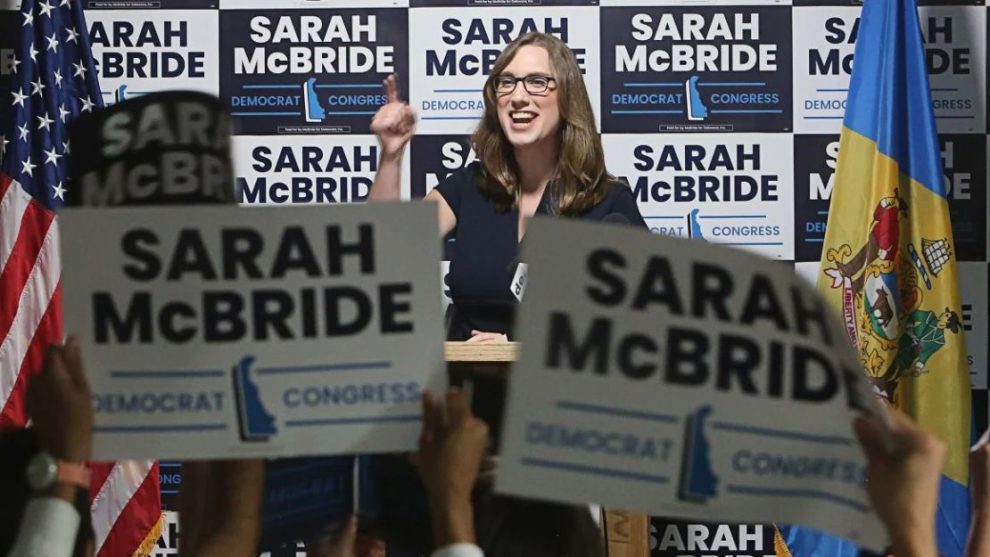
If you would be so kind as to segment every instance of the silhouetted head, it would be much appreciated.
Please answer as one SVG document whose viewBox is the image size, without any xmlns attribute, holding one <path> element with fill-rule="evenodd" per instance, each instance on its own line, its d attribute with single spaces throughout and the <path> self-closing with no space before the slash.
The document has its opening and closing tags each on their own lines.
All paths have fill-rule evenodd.
<svg viewBox="0 0 990 557">
<path fill-rule="evenodd" d="M 193 91 L 169 91 L 136 97 L 76 118 L 69 127 L 72 156 L 70 160 L 70 182 L 66 192 L 68 205 L 92 207 L 122 206 L 232 204 L 236 202 L 230 151 L 231 123 L 224 104 L 215 96 Z"/>
<path fill-rule="evenodd" d="M 602 532 L 592 517 L 589 507 L 568 505 L 490 494 L 485 494 L 478 497 L 475 505 L 477 541 L 486 557 L 603 557 L 605 553 Z"/>
</svg>

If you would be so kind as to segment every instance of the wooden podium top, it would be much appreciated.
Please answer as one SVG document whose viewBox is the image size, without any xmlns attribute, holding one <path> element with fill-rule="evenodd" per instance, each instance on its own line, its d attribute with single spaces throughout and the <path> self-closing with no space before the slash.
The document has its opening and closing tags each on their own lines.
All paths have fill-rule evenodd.
<svg viewBox="0 0 990 557">
<path fill-rule="evenodd" d="M 480 343 L 458 342 L 445 342 L 445 361 L 450 362 L 512 362 L 516 360 L 519 344 L 515 342 L 504 342 L 498 343 L 492 342 Z"/>
</svg>

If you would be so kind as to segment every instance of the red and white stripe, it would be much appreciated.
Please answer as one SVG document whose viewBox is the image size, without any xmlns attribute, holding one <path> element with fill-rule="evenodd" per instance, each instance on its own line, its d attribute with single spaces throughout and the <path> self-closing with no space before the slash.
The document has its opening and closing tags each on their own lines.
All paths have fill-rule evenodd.
<svg viewBox="0 0 990 557">
<path fill-rule="evenodd" d="M 57 222 L 54 213 L 32 199 L 16 181 L 0 173 L 0 339 L 0 428 L 23 427 L 27 424 L 26 392 L 28 380 L 41 369 L 44 350 L 50 343 L 62 341 L 62 329 L 59 243 Z M 108 463 L 94 463 L 91 492 L 93 524 L 98 557 L 130 557 L 141 547 L 149 533 L 154 531 L 160 517 L 160 504 L 158 466 L 155 461 L 119 461 Z"/>
<path fill-rule="evenodd" d="M 26 391 L 28 378 L 40 370 L 44 351 L 48 344 L 62 339 L 62 327 L 60 295 L 60 268 L 58 229 L 54 213 L 32 199 L 17 182 L 0 173 L 0 283 L 0 397 L 0 427 L 23 427 L 27 424 Z"/>
<path fill-rule="evenodd" d="M 160 518 L 160 493 L 158 465 L 156 461 L 138 461 L 129 460 L 105 463 L 92 463 L 91 507 L 96 553 L 97 557 L 114 557 L 118 555 L 131 555 L 145 540 Z"/>
</svg>

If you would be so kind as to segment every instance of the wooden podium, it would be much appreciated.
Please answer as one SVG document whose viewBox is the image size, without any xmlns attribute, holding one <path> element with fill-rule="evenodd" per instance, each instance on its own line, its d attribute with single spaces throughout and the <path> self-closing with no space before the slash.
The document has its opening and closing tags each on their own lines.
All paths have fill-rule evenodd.
<svg viewBox="0 0 990 557">
<path fill-rule="evenodd" d="M 464 385 L 474 379 L 492 380 L 499 378 L 508 378 L 512 364 L 517 357 L 519 345 L 514 342 L 494 343 L 445 342 L 445 357 L 448 367 L 448 376 L 451 385 Z M 613 510 L 603 510 L 603 534 L 607 544 L 607 556 L 612 557 L 647 557 L 649 553 L 649 522 L 647 514 Z"/>
</svg>

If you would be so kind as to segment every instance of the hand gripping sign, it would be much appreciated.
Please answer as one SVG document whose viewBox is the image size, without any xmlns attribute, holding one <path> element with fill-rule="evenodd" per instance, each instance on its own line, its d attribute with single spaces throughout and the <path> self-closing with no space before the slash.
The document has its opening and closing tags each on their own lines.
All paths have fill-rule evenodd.
<svg viewBox="0 0 990 557">
<path fill-rule="evenodd" d="M 720 521 L 804 523 L 842 535 L 866 546 L 880 546 L 884 534 L 864 491 L 865 461 L 850 429 L 855 415 L 875 405 L 856 358 L 824 302 L 787 267 L 709 243 L 651 235 L 618 227 L 537 219 L 527 234 L 524 256 L 532 268 L 518 322 L 520 338 L 526 339 L 512 376 L 503 439 L 503 463 L 495 488 L 505 493 L 642 510 L 658 515 Z M 553 274 L 541 272 L 552 261 Z"/>
</svg>

